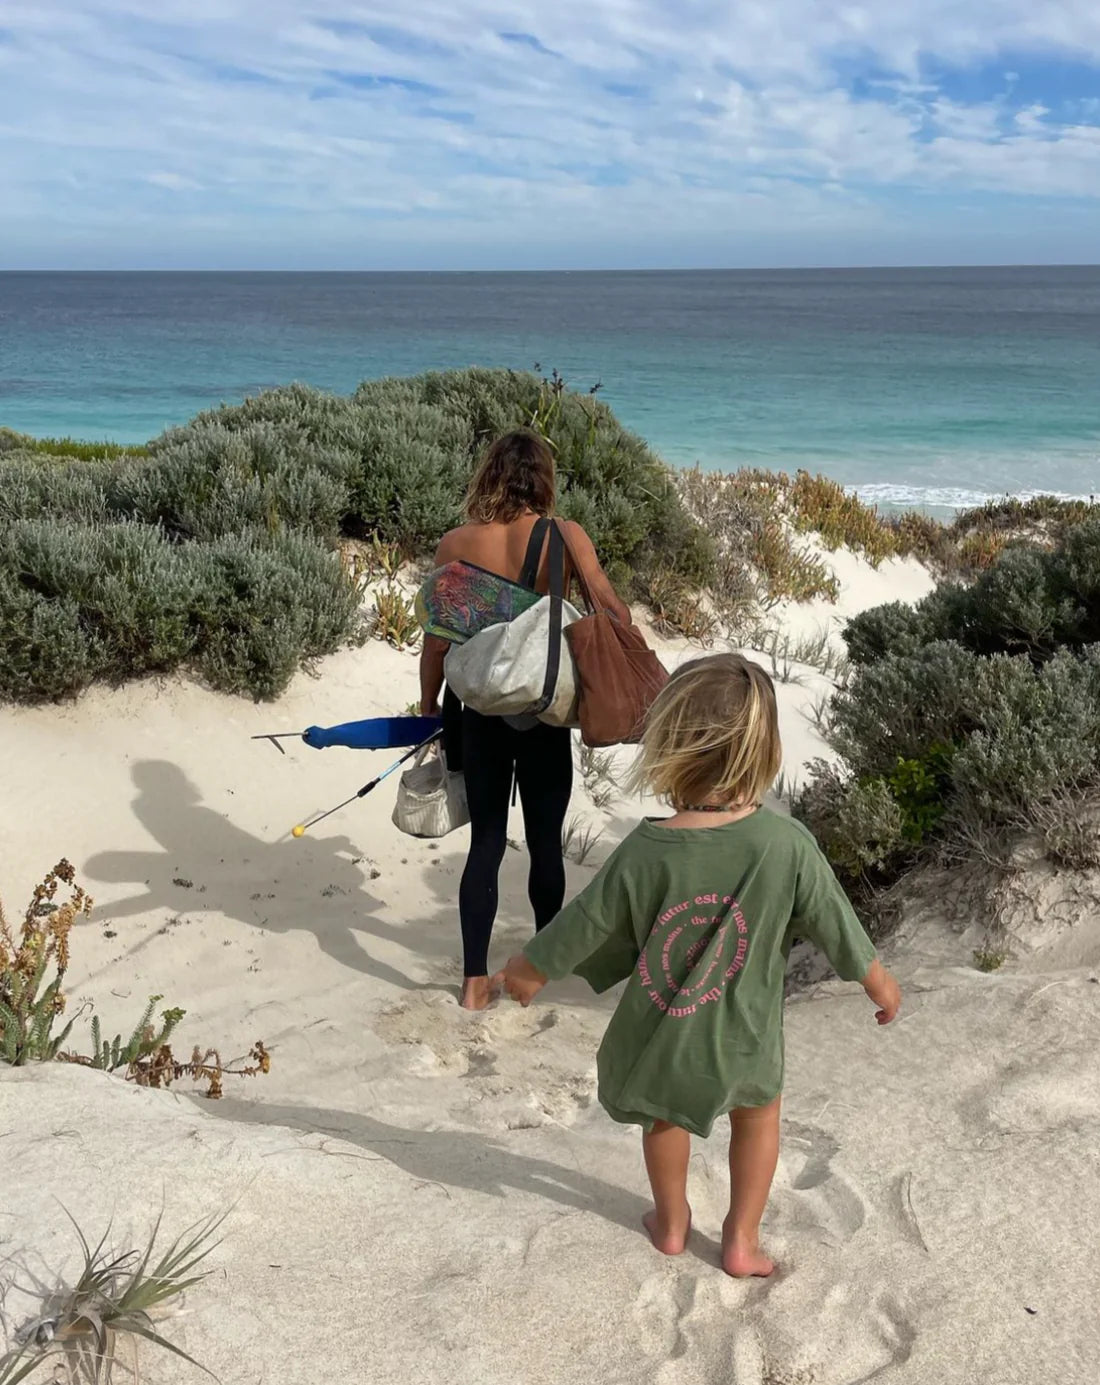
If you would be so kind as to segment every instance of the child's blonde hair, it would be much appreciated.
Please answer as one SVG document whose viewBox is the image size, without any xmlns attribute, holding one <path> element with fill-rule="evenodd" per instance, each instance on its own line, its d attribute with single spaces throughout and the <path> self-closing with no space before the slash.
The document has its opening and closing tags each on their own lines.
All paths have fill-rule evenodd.
<svg viewBox="0 0 1100 1385">
<path fill-rule="evenodd" d="M 636 772 L 636 783 L 674 808 L 759 804 L 780 770 L 781 750 L 775 692 L 771 677 L 758 665 L 736 654 L 720 654 L 688 662 L 675 673 L 650 709 L 642 741 L 642 752 Z"/>
</svg>

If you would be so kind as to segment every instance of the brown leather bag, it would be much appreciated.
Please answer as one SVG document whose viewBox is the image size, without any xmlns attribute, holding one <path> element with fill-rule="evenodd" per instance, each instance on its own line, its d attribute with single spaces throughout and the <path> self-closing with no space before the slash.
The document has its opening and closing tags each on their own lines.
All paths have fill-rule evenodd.
<svg viewBox="0 0 1100 1385">
<path fill-rule="evenodd" d="M 596 606 L 571 546 L 564 525 L 556 522 L 571 558 L 573 572 L 589 614 L 565 628 L 565 636 L 575 663 L 579 719 L 583 743 L 592 748 L 639 742 L 649 708 L 670 677 L 635 625 L 623 625 L 610 611 Z"/>
</svg>

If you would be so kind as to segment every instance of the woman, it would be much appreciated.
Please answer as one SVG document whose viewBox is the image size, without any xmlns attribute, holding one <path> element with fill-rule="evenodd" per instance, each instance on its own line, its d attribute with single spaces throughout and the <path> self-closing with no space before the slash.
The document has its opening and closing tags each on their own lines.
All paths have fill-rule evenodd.
<svg viewBox="0 0 1100 1385">
<path fill-rule="evenodd" d="M 464 770 L 471 822 L 471 845 L 458 896 L 464 955 L 463 1008 L 481 1010 L 490 1002 L 488 950 L 498 903 L 498 876 L 505 852 L 509 803 L 514 781 L 521 801 L 530 861 L 529 894 L 537 930 L 546 926 L 561 909 L 566 891 L 561 834 L 571 794 L 573 769 L 570 731 L 540 724 L 528 730 L 517 730 L 498 717 L 485 717 L 464 706 L 448 690 L 443 709 L 445 750 L 450 768 Z M 468 523 L 444 535 L 435 557 L 436 567 L 463 560 L 515 582 L 520 582 L 535 524 L 555 512 L 554 458 L 548 444 L 533 432 L 516 431 L 499 438 L 487 451 L 471 482 L 466 507 Z M 564 523 L 574 556 L 594 601 L 628 624 L 632 617 L 602 570 L 590 539 L 579 524 Z M 438 715 L 447 642 L 428 636 L 421 657 L 421 713 Z M 544 543 L 534 586 L 544 595 L 549 587 L 548 554 Z M 566 589 L 576 575 L 567 558 Z"/>
</svg>

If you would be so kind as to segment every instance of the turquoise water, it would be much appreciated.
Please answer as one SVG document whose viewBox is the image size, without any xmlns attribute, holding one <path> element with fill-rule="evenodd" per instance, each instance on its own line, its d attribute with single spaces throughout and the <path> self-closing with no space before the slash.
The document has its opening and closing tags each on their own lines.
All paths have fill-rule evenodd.
<svg viewBox="0 0 1100 1385">
<path fill-rule="evenodd" d="M 556 368 L 580 389 L 596 383 L 619 416 L 673 463 L 820 469 L 880 502 L 949 506 L 1009 492 L 1100 493 L 1100 268 L 482 274 L 0 274 L 0 424 L 30 433 L 141 441 L 207 407 L 294 379 L 345 392 L 364 378 L 472 365 Z"/>
</svg>

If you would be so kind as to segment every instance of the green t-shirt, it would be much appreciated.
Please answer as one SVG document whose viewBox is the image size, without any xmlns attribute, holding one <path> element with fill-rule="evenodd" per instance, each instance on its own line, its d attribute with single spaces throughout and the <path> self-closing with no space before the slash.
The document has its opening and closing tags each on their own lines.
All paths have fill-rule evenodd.
<svg viewBox="0 0 1100 1385">
<path fill-rule="evenodd" d="M 716 1117 L 733 1109 L 767 1104 L 781 1092 L 783 1074 L 783 1006 L 785 966 L 792 942 L 799 936 L 818 945 L 843 980 L 863 980 L 876 956 L 874 948 L 812 835 L 798 822 L 761 809 L 747 818 L 712 828 L 672 829 L 645 820 L 616 850 L 593 881 L 524 950 L 531 963 L 553 980 L 576 972 L 599 993 L 628 980 L 599 1051 L 599 1098 L 614 1120 L 650 1127 L 658 1118 L 706 1137 Z"/>
</svg>

